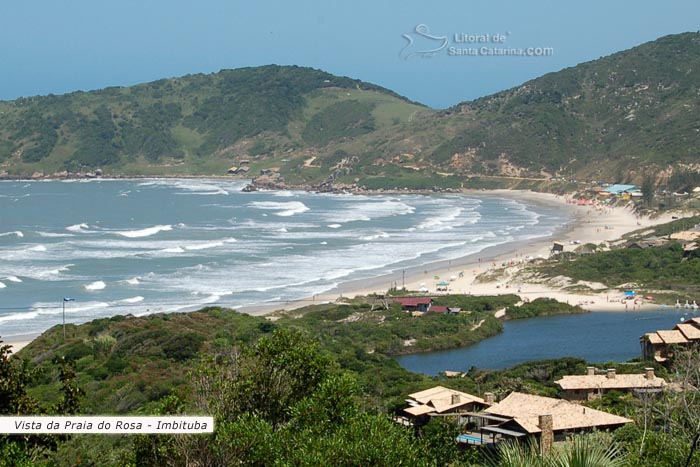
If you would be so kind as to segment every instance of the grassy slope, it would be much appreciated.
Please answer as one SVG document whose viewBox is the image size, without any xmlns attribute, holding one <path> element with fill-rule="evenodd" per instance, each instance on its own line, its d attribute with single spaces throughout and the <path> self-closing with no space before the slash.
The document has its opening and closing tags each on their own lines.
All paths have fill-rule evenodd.
<svg viewBox="0 0 700 467">
<path fill-rule="evenodd" d="M 161 174 L 223 174 L 240 159 L 252 157 L 254 169 L 275 164 L 289 155 L 302 157 L 309 144 L 304 139 L 316 140 L 319 132 L 306 128 L 310 121 L 329 106 L 346 101 L 360 104 L 360 112 L 333 136 L 351 134 L 355 121 L 372 120 L 372 130 L 406 121 L 412 113 L 426 109 L 378 86 L 308 68 L 266 66 L 223 71 L 208 75 L 190 75 L 180 78 L 166 79 L 126 88 L 116 87 L 96 91 L 26 98 L 0 103 L 0 169 L 15 174 L 30 174 L 36 170 L 49 173 L 65 170 L 74 171 L 101 168 L 108 173 L 140 175 Z"/>
<path fill-rule="evenodd" d="M 416 121 L 382 145 L 384 154 L 413 153 L 418 161 L 436 172 L 451 172 L 461 175 L 518 175 L 535 178 L 555 174 L 609 180 L 632 180 L 638 182 L 644 172 L 656 174 L 674 163 L 696 164 L 700 142 L 700 108 L 697 97 L 700 92 L 700 75 L 695 72 L 700 66 L 700 33 L 687 33 L 662 38 L 635 48 L 538 78 L 515 88 L 459 105 L 430 118 Z M 368 170 L 366 166 L 357 170 Z"/>
</svg>

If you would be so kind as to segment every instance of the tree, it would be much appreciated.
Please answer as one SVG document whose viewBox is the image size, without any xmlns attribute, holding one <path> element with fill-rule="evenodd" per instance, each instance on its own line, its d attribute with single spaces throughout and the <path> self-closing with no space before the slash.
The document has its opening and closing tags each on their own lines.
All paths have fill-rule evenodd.
<svg viewBox="0 0 700 467">
<path fill-rule="evenodd" d="M 653 201 L 654 195 L 655 181 L 653 175 L 646 175 L 643 180 L 641 187 L 642 196 L 642 200 L 646 203 L 647 207 L 651 207 Z"/>
<path fill-rule="evenodd" d="M 10 345 L 3 345 L 0 339 L 0 415 L 72 414 L 79 410 L 79 399 L 83 392 L 75 385 L 75 372 L 70 364 L 62 360 L 59 372 L 59 376 L 62 386 L 63 397 L 60 403 L 52 407 L 42 408 L 36 400 L 29 396 L 26 389 L 31 378 L 32 372 L 27 361 L 11 357 Z M 0 435 L 0 466 L 26 466 L 33 465 L 57 449 L 59 442 L 66 440 L 67 436 L 41 435 Z"/>
</svg>

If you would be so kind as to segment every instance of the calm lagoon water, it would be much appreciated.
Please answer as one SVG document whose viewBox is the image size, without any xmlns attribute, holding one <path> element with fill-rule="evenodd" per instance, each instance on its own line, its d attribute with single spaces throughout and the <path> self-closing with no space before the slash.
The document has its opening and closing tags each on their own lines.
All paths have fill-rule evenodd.
<svg viewBox="0 0 700 467">
<path fill-rule="evenodd" d="M 690 312 L 668 307 L 655 310 L 635 312 L 597 312 L 578 315 L 566 315 L 510 321 L 504 322 L 504 332 L 467 348 L 403 356 L 397 359 L 402 366 L 413 372 L 435 375 L 444 370 L 467 371 L 473 366 L 488 369 L 504 369 L 527 361 L 566 357 L 579 357 L 594 363 L 613 361 L 622 362 L 642 355 L 638 338 L 645 333 L 663 329 L 670 329 L 682 320 L 694 316 L 699 316 L 697 312 Z"/>
</svg>

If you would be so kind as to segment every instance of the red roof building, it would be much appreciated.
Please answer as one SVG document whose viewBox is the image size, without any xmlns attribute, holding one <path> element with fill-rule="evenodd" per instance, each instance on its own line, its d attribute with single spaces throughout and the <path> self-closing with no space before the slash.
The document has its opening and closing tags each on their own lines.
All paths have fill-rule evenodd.
<svg viewBox="0 0 700 467">
<path fill-rule="evenodd" d="M 393 302 L 401 304 L 402 310 L 407 311 L 420 311 L 425 312 L 430 310 L 433 302 L 433 299 L 429 297 L 398 297 L 393 299 Z"/>
</svg>

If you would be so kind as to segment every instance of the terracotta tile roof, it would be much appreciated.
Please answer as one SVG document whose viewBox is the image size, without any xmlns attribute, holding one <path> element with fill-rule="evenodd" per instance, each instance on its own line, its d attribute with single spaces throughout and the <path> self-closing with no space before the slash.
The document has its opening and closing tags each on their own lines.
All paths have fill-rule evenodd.
<svg viewBox="0 0 700 467">
<path fill-rule="evenodd" d="M 417 406 L 412 406 L 405 409 L 404 408 L 404 412 L 414 416 L 418 416 L 423 415 L 429 413 L 435 412 L 435 408 L 428 405 L 415 405 Z"/>
<path fill-rule="evenodd" d="M 663 341 L 660 336 L 656 333 L 647 333 L 645 336 L 649 341 L 652 344 L 663 344 Z"/>
<path fill-rule="evenodd" d="M 430 307 L 429 311 L 431 312 L 442 313 L 446 313 L 447 311 L 447 307 L 445 306 L 438 306 L 434 305 Z"/>
<path fill-rule="evenodd" d="M 486 409 L 485 412 L 495 415 L 511 418 L 519 425 L 529 433 L 537 433 L 541 431 L 538 425 L 540 415 L 552 415 L 553 429 L 557 431 L 613 426 L 631 423 L 632 420 L 562 400 L 514 392 L 500 402 Z"/>
<path fill-rule="evenodd" d="M 687 340 L 680 331 L 676 330 L 661 330 L 656 332 L 665 344 L 670 344 L 687 343 Z"/>
<path fill-rule="evenodd" d="M 667 385 L 666 381 L 662 378 L 655 376 L 651 379 L 647 379 L 645 374 L 616 374 L 614 378 L 609 378 L 605 375 L 571 375 L 563 376 L 560 380 L 554 381 L 564 390 L 591 389 L 624 389 L 661 388 Z"/>
<path fill-rule="evenodd" d="M 677 325 L 676 325 L 674 329 L 681 331 L 685 338 L 689 340 L 693 340 L 700 339 L 700 329 L 692 324 L 688 323 L 682 323 Z"/>
<path fill-rule="evenodd" d="M 410 398 L 423 405 L 432 407 L 432 411 L 440 413 L 471 403 L 475 403 L 486 404 L 482 398 L 466 393 L 439 386 L 432 388 L 409 395 Z M 458 396 L 455 398 L 452 396 Z"/>
</svg>

